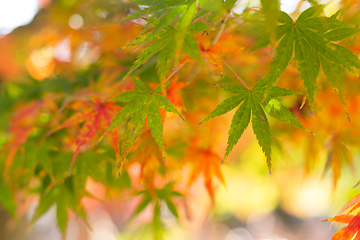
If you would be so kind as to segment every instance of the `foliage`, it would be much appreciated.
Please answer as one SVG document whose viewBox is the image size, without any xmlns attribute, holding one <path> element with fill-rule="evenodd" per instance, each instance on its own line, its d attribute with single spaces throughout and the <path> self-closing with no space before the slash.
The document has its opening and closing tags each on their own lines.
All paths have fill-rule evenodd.
<svg viewBox="0 0 360 240">
<path fill-rule="evenodd" d="M 166 225 L 161 216 L 166 209 L 181 223 L 188 212 L 181 207 L 189 203 L 192 189 L 199 180 L 208 193 L 212 208 L 216 206 L 216 188 L 220 185 L 227 186 L 221 163 L 237 163 L 240 159 L 231 152 L 239 152 L 240 145 L 248 147 L 246 142 L 253 137 L 265 155 L 268 173 L 282 170 L 272 165 L 279 153 L 286 154 L 277 138 L 282 134 L 295 146 L 300 135 L 308 140 L 301 149 L 305 157 L 303 169 L 309 174 L 316 162 L 317 154 L 324 146 L 328 152 L 323 174 L 332 169 L 334 189 L 345 165 L 354 166 L 352 150 L 357 150 L 360 116 L 358 89 L 350 87 L 358 80 L 360 68 L 357 19 L 346 19 L 348 5 L 328 17 L 324 6 L 309 0 L 312 6 L 301 12 L 298 8 L 292 15 L 280 10 L 280 4 L 278 0 L 262 1 L 260 9 L 248 6 L 239 14 L 234 11 L 238 1 L 170 0 L 99 1 L 85 11 L 86 1 L 66 5 L 63 1 L 56 1 L 39 14 L 50 22 L 44 21 L 39 17 L 27 28 L 17 30 L 0 41 L 12 40 L 27 57 L 20 65 L 9 55 L 8 69 L 0 69 L 0 111 L 1 115 L 0 162 L 0 203 L 16 220 L 21 216 L 19 200 L 34 194 L 39 200 L 30 224 L 34 223 L 55 204 L 58 227 L 64 236 L 72 213 L 78 214 L 89 227 L 85 199 L 104 200 L 120 196 L 139 199 L 127 221 L 132 221 L 151 208 L 152 217 L 144 228 L 150 227 L 155 239 L 163 239 L 166 235 Z M 356 195 L 335 217 L 325 220 L 349 224 L 334 235 L 332 239 L 358 239 L 359 215 L 349 215 L 360 207 L 360 198 Z M 60 9 L 70 9 L 83 15 L 88 25 L 80 29 L 70 29 L 65 22 L 52 16 Z M 93 181 L 102 186 L 106 194 L 100 197 L 90 191 L 88 185 Z M 24 44 L 23 35 L 29 36 L 33 28 L 42 29 Z M 46 60 L 46 50 L 54 54 L 46 64 L 39 64 L 36 59 Z M 231 122 L 222 123 L 227 113 L 235 109 Z M 223 128 L 229 128 L 226 145 L 221 136 Z M 11 71 L 11 64 L 22 69 L 17 74 Z M 334 100 L 330 87 L 335 91 L 340 100 Z M 250 124 L 254 134 L 246 132 Z M 283 122 L 298 128 L 288 128 Z M 103 17 L 94 18 L 94 12 Z M 64 54 L 66 48 L 71 56 Z M 351 207 L 350 212 L 342 213 Z M 268 115 L 277 120 L 268 119 Z"/>
</svg>

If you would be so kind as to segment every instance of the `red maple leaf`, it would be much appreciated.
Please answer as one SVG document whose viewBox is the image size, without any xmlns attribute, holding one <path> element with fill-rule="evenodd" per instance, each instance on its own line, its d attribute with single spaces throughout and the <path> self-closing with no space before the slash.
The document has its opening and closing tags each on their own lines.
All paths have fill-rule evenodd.
<svg viewBox="0 0 360 240">
<path fill-rule="evenodd" d="M 95 135 L 99 128 L 104 132 L 108 128 L 116 114 L 120 111 L 120 107 L 114 104 L 114 101 L 102 102 L 97 97 L 93 97 L 90 102 L 81 101 L 77 101 L 67 106 L 68 108 L 79 111 L 73 115 L 59 126 L 52 131 L 56 131 L 60 129 L 69 127 L 85 122 L 79 131 L 77 137 L 76 143 L 76 148 L 71 162 L 70 167 L 71 168 L 76 158 L 80 151 L 81 147 L 87 144 Z M 120 154 L 119 145 L 119 137 L 117 128 L 114 128 L 106 134 L 105 138 L 106 137 L 113 148 L 115 150 L 116 158 L 119 158 Z"/>
<path fill-rule="evenodd" d="M 10 125 L 10 130 L 11 138 L 4 148 L 4 150 L 10 149 L 6 159 L 5 164 L 6 168 L 8 167 L 18 151 L 22 144 L 26 142 L 32 130 L 36 127 L 36 123 L 38 120 L 40 114 L 45 111 L 55 111 L 58 109 L 56 105 L 53 101 L 51 96 L 46 96 L 40 101 L 32 102 L 18 109 L 16 114 L 11 118 Z M 56 119 L 54 117 L 54 122 Z"/>
</svg>

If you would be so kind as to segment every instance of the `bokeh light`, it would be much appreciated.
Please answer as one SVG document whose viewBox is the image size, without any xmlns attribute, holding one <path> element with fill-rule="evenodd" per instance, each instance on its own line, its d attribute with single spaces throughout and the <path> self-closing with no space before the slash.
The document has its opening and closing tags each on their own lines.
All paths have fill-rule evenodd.
<svg viewBox="0 0 360 240">
<path fill-rule="evenodd" d="M 20 26 L 30 23 L 38 11 L 39 9 L 39 5 L 38 0 L 0 0 L 0 36 L 5 35 L 9 33 L 14 29 Z"/>
</svg>

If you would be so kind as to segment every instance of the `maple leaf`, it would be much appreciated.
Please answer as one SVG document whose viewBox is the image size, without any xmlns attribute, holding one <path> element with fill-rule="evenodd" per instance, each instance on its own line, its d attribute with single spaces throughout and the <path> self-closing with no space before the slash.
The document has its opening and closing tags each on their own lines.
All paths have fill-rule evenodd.
<svg viewBox="0 0 360 240">
<path fill-rule="evenodd" d="M 264 111 L 264 109 L 273 117 L 282 122 L 290 124 L 311 133 L 313 133 L 306 129 L 287 108 L 283 106 L 281 102 L 275 99 L 276 98 L 287 96 L 294 94 L 298 94 L 300 93 L 279 87 L 274 86 L 266 99 L 263 99 L 268 78 L 268 76 L 259 80 L 252 90 L 236 85 L 216 85 L 219 87 L 228 92 L 236 94 L 220 103 L 212 113 L 199 123 L 201 124 L 214 117 L 219 116 L 228 112 L 241 105 L 235 113 L 229 130 L 228 145 L 222 163 L 224 162 L 234 146 L 238 141 L 250 122 L 250 117 L 252 120 L 252 127 L 259 144 L 266 156 L 269 173 L 271 173 L 271 135 L 270 126 Z"/>
<path fill-rule="evenodd" d="M 177 38 L 176 34 L 177 32 L 175 28 L 170 26 L 165 30 L 166 34 L 163 37 L 149 45 L 138 57 L 134 64 L 123 78 L 123 80 L 128 77 L 131 73 L 150 58 L 160 51 L 158 56 L 158 60 L 156 65 L 158 72 L 159 77 L 162 82 L 164 82 L 165 78 L 169 73 L 173 65 L 173 61 L 176 54 Z M 184 42 L 181 49 L 186 54 L 196 61 L 205 68 L 202 60 L 200 51 L 198 48 L 195 38 L 192 35 L 188 34 L 183 37 L 184 38 Z"/>
<path fill-rule="evenodd" d="M 241 48 L 233 46 L 230 41 L 231 37 L 232 36 L 228 35 L 219 40 L 218 42 L 208 48 L 206 48 L 202 45 L 199 46 L 203 56 L 214 66 L 217 68 L 221 76 L 223 75 L 223 63 L 222 59 L 219 54 L 232 52 L 240 50 Z"/>
<path fill-rule="evenodd" d="M 184 195 L 174 190 L 174 182 L 168 182 L 163 188 L 159 189 L 155 189 L 155 192 L 149 191 L 147 190 L 141 191 L 137 194 L 142 195 L 143 195 L 143 197 L 141 201 L 133 213 L 131 217 L 131 219 L 135 217 L 145 209 L 149 204 L 153 202 L 157 202 L 160 200 L 165 202 L 170 212 L 177 218 L 179 217 L 178 214 L 177 209 L 175 205 L 172 200 L 173 197 L 183 197 Z"/>
<path fill-rule="evenodd" d="M 118 22 L 119 23 L 125 22 L 130 20 L 142 17 L 150 16 L 154 14 L 163 10 L 172 9 L 170 8 L 175 8 L 184 4 L 188 1 L 185 0 L 166 0 L 160 3 L 158 2 L 155 3 L 157 4 L 152 4 L 150 1 L 146 2 L 144 2 L 144 5 L 146 5 L 149 7 L 145 9 L 140 11 L 135 12 L 131 15 L 125 18 Z"/>
<path fill-rule="evenodd" d="M 359 236 L 358 232 L 360 229 L 360 215 L 340 215 L 323 221 L 334 221 L 345 224 L 349 224 L 347 226 L 341 229 L 332 236 L 332 240 L 343 240 L 347 239 L 356 240 L 360 240 L 360 236 Z"/>
<path fill-rule="evenodd" d="M 179 83 L 178 78 L 174 79 L 173 79 L 170 84 L 167 93 L 167 97 L 172 104 L 177 107 L 183 107 L 184 105 L 183 101 L 180 95 L 179 94 L 180 90 L 184 88 L 184 87 L 188 85 L 188 82 L 180 82 Z"/>
<path fill-rule="evenodd" d="M 144 125 L 146 120 L 152 136 L 159 147 L 164 161 L 165 161 L 165 152 L 163 136 L 163 128 L 161 115 L 159 109 L 177 114 L 184 120 L 181 115 L 166 97 L 160 95 L 161 91 L 160 84 L 151 92 L 142 81 L 132 77 L 132 79 L 135 85 L 138 90 L 127 91 L 111 99 L 112 101 L 127 102 L 132 102 L 125 106 L 124 106 L 114 119 L 106 131 L 105 134 L 110 131 L 116 126 L 128 120 L 129 122 L 124 134 L 124 140 L 121 145 L 121 151 L 119 173 L 120 174 L 122 169 L 123 163 L 127 155 L 142 131 Z"/>
<path fill-rule="evenodd" d="M 61 185 L 57 185 L 53 186 L 47 191 L 42 192 L 40 195 L 39 203 L 31 220 L 30 225 L 34 224 L 43 214 L 47 212 L 54 203 L 56 203 L 56 213 L 57 223 L 63 235 L 65 235 L 68 223 L 69 215 L 68 210 L 71 209 L 77 214 L 82 217 L 86 224 L 90 227 L 87 222 L 87 217 L 84 209 L 81 203 L 75 199 L 74 192 L 70 190 L 66 183 Z"/>
<path fill-rule="evenodd" d="M 74 103 L 69 105 L 68 108 L 78 111 L 72 116 L 60 125 L 53 130 L 54 131 L 69 127 L 85 122 L 79 131 L 77 140 L 76 141 L 76 148 L 70 164 L 70 170 L 76 158 L 80 151 L 82 146 L 86 145 L 94 136 L 100 128 L 103 132 L 108 128 L 116 114 L 120 111 L 120 107 L 114 104 L 114 101 L 102 102 L 96 97 L 93 97 L 90 102 L 78 101 Z M 115 149 L 116 158 L 120 158 L 119 142 L 119 138 L 117 129 L 113 129 L 111 131 L 106 132 L 106 137 L 111 145 Z"/>
<path fill-rule="evenodd" d="M 161 206 L 164 201 L 168 209 L 174 217 L 179 218 L 179 213 L 178 215 L 177 207 L 172 199 L 175 198 L 184 197 L 184 195 L 174 190 L 174 182 L 170 182 L 162 188 L 155 189 L 154 193 L 146 189 L 137 193 L 137 194 L 143 196 L 140 202 L 130 217 L 129 221 L 133 219 L 137 216 L 147 207 L 151 204 L 154 205 L 153 212 L 153 218 L 151 224 L 150 223 L 155 239 L 163 239 L 163 235 L 165 231 L 165 227 L 161 217 Z"/>
<path fill-rule="evenodd" d="M 189 28 L 193 31 L 199 30 L 198 25 L 192 28 L 191 25 L 192 21 L 197 11 L 199 0 L 193 0 L 189 1 L 166 1 L 159 5 L 164 6 L 166 9 L 171 8 L 171 10 L 167 12 L 162 11 L 164 8 L 159 8 L 159 6 L 154 6 L 142 11 L 137 12 L 122 21 L 124 21 L 139 17 L 145 14 L 150 14 L 161 10 L 160 15 L 155 14 L 145 18 L 150 24 L 156 26 L 153 30 L 141 36 L 135 40 L 121 48 L 122 49 L 132 46 L 135 46 L 143 43 L 152 42 L 142 53 L 138 55 L 137 59 L 123 78 L 123 80 L 130 76 L 130 74 L 157 53 L 160 52 L 158 56 L 158 61 L 156 65 L 161 85 L 161 90 L 165 96 L 165 87 L 166 77 L 169 73 L 174 65 L 174 59 L 177 61 L 180 49 L 204 67 L 196 41 L 193 36 L 187 33 Z M 176 30 L 172 25 L 179 18 Z M 160 18 L 160 20 L 155 20 L 156 18 Z"/>
<path fill-rule="evenodd" d="M 161 174 L 166 172 L 165 165 L 162 154 L 157 144 L 153 138 L 149 129 L 140 136 L 138 141 L 133 146 L 134 151 L 132 152 L 131 159 L 133 159 L 138 163 L 140 163 L 141 169 L 140 173 L 139 184 L 141 182 L 146 185 L 148 191 L 155 195 L 155 190 L 156 186 L 155 185 L 156 179 L 157 174 Z"/>
<path fill-rule="evenodd" d="M 277 27 L 276 40 L 280 40 L 275 52 L 274 60 L 271 65 L 268 82 L 267 92 L 269 92 L 275 81 L 284 71 L 292 58 L 295 49 L 295 58 L 300 75 L 308 94 L 311 109 L 314 110 L 314 94 L 316 82 L 319 72 L 320 64 L 325 75 L 336 92 L 342 102 L 348 118 L 350 119 L 348 114 L 343 81 L 341 76 L 341 72 L 346 69 L 358 76 L 354 68 L 360 69 L 360 61 L 352 52 L 345 48 L 332 42 L 341 40 L 349 37 L 359 32 L 360 29 L 344 23 L 337 20 L 338 12 L 330 17 L 326 17 L 320 16 L 321 7 L 315 6 L 304 10 L 295 22 L 286 12 L 280 12 L 278 22 L 282 24 Z M 270 41 L 267 33 L 252 47 L 251 51 L 267 46 Z"/>
<path fill-rule="evenodd" d="M 225 35 L 227 36 L 221 38 L 218 42 L 213 45 L 209 47 L 205 47 L 201 42 L 198 47 L 200 49 L 201 55 L 202 56 L 206 58 L 209 63 L 217 68 L 221 77 L 223 74 L 223 61 L 221 57 L 220 58 L 220 54 L 225 53 L 234 52 L 239 50 L 243 48 L 235 47 L 232 43 L 230 39 L 231 39 L 231 35 Z M 191 56 L 187 55 L 187 56 L 181 59 L 180 64 L 184 64 L 193 60 L 193 59 L 198 62 L 200 62 Z M 198 57 L 198 54 L 194 56 Z"/>
<path fill-rule="evenodd" d="M 332 240 L 340 240 L 345 239 L 360 240 L 360 236 L 359 236 L 358 232 L 360 229 L 360 215 L 359 213 L 355 215 L 350 215 L 350 212 L 351 213 L 357 209 L 360 208 L 360 195 L 357 195 L 345 204 L 345 205 L 339 212 L 337 216 L 322 221 L 333 221 L 345 224 L 349 224 L 348 225 L 344 227 L 337 232 L 332 236 Z M 350 208 L 351 208 L 347 213 L 348 214 L 341 214 L 343 213 Z"/>
<path fill-rule="evenodd" d="M 346 163 L 347 164 L 353 169 L 353 161 L 351 152 L 347 146 L 343 143 L 341 137 L 338 133 L 334 133 L 329 139 L 326 144 L 326 145 L 329 150 L 328 151 L 326 164 L 323 175 L 331 168 L 333 173 L 333 182 L 334 188 L 337 184 L 337 180 L 339 179 L 341 173 L 341 169 L 342 165 Z"/>
<path fill-rule="evenodd" d="M 45 96 L 42 101 L 35 101 L 28 104 L 17 110 L 17 114 L 12 117 L 10 123 L 10 128 L 11 138 L 9 142 L 5 146 L 3 150 L 10 149 L 7 157 L 5 161 L 5 167 L 7 168 L 11 163 L 22 144 L 26 142 L 31 132 L 36 126 L 36 122 L 40 114 L 45 111 L 54 111 L 58 110 L 58 109 L 51 96 Z M 55 116 L 54 120 L 57 120 Z"/>
<path fill-rule="evenodd" d="M 277 21 L 280 5 L 280 2 L 277 0 L 261 0 L 262 10 L 264 13 L 266 21 L 267 26 L 269 30 L 269 35 L 270 41 L 271 43 L 275 42 L 276 35 L 276 31 Z"/>
<path fill-rule="evenodd" d="M 191 159 L 191 162 L 193 166 L 193 170 L 191 173 L 188 183 L 189 186 L 193 184 L 193 183 L 199 176 L 202 171 L 204 178 L 205 182 L 205 186 L 211 198 L 213 205 L 214 203 L 214 192 L 212 184 L 213 176 L 215 176 L 219 179 L 221 183 L 225 185 L 225 181 L 222 173 L 220 167 L 221 157 L 216 153 L 210 149 L 203 149 L 195 147 L 190 147 L 188 150 L 188 155 L 187 159 Z"/>
</svg>

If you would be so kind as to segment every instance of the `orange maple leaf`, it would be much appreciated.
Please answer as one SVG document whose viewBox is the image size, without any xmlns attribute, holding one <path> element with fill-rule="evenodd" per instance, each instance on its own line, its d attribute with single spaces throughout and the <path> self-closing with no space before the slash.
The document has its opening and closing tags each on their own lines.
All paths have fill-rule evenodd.
<svg viewBox="0 0 360 240">
<path fill-rule="evenodd" d="M 81 148 L 81 147 L 87 144 L 95 135 L 99 128 L 104 132 L 108 128 L 116 114 L 120 111 L 120 107 L 116 105 L 114 101 L 102 102 L 97 97 L 93 97 L 90 102 L 80 101 L 75 102 L 67 106 L 69 108 L 74 110 L 79 111 L 53 130 L 54 131 L 69 127 L 85 122 L 79 131 L 77 140 L 76 141 L 76 147 L 70 166 L 70 170 Z M 116 158 L 119 158 L 120 154 L 119 143 L 119 137 L 117 128 L 114 128 L 106 134 L 105 138 L 106 137 L 113 148 L 115 150 Z"/>
<path fill-rule="evenodd" d="M 205 57 L 208 61 L 211 64 L 217 68 L 221 76 L 222 76 L 223 72 L 223 61 L 219 54 L 233 52 L 243 49 L 238 47 L 233 46 L 233 42 L 231 40 L 231 35 L 225 35 L 225 36 L 221 38 L 218 42 L 213 45 L 209 46 L 211 47 L 206 47 L 205 44 L 201 43 L 198 45 L 201 52 L 201 55 Z M 180 60 L 180 65 L 182 65 L 188 62 L 193 61 L 189 56 L 186 56 Z"/>
<path fill-rule="evenodd" d="M 133 152 L 132 159 L 136 160 L 136 162 L 140 163 L 140 178 L 137 180 L 140 184 L 141 180 L 147 187 L 146 187 L 153 196 L 156 196 L 155 189 L 163 186 L 165 182 L 160 180 L 162 179 L 158 174 L 166 171 L 166 170 L 162 155 L 159 148 L 154 140 L 151 135 L 150 130 L 145 130 L 141 135 L 139 141 L 134 144 L 132 152 Z"/>
<path fill-rule="evenodd" d="M 242 49 L 238 47 L 234 47 L 231 41 L 231 35 L 227 35 L 219 40 L 218 42 L 206 49 L 200 43 L 200 49 L 207 60 L 213 65 L 218 68 L 221 76 L 223 73 L 223 65 L 222 60 L 219 54 L 233 52 Z"/>
<path fill-rule="evenodd" d="M 352 155 L 349 149 L 342 141 L 342 136 L 341 135 L 337 133 L 333 133 L 333 135 L 329 139 L 326 144 L 326 146 L 329 150 L 328 152 L 326 165 L 324 170 L 324 174 L 329 170 L 327 169 L 331 168 L 333 173 L 333 184 L 335 188 L 337 184 L 337 180 L 340 178 L 341 170 L 342 166 L 346 164 L 350 166 L 351 170 L 353 170 L 353 162 Z"/>
<path fill-rule="evenodd" d="M 350 215 L 350 212 L 351 213 L 357 209 L 360 208 L 360 194 L 359 194 L 346 203 L 345 205 L 340 211 L 337 216 L 334 217 L 329 219 L 323 220 L 324 221 L 332 221 L 341 223 L 345 224 L 349 224 L 348 225 L 344 227 L 337 232 L 332 236 L 332 240 L 343 240 L 347 239 L 360 240 L 360 236 L 358 233 L 360 230 L 360 214 L 354 215 Z M 341 214 L 343 213 L 350 208 L 351 208 L 347 214 Z"/>
<path fill-rule="evenodd" d="M 176 78 L 171 82 L 167 92 L 167 97 L 172 104 L 177 107 L 183 107 L 184 105 L 184 104 L 180 95 L 179 94 L 180 90 L 189 84 L 186 82 L 178 82 L 178 78 Z"/>
<path fill-rule="evenodd" d="M 196 147 L 189 147 L 187 156 L 187 159 L 190 159 L 193 169 L 190 176 L 188 184 L 189 186 L 193 184 L 202 171 L 204 178 L 205 182 L 205 186 L 212 200 L 213 205 L 214 203 L 214 196 L 213 183 L 212 185 L 213 180 L 213 176 L 216 176 L 225 186 L 225 181 L 222 173 L 220 167 L 221 167 L 220 162 L 221 164 L 222 159 L 219 155 L 210 149 L 204 149 Z"/>
<path fill-rule="evenodd" d="M 208 62 L 217 68 L 221 76 L 222 76 L 223 72 L 223 61 L 221 57 L 220 58 L 220 54 L 225 53 L 234 52 L 239 50 L 243 48 L 241 48 L 233 46 L 233 44 L 231 40 L 231 35 L 227 35 L 227 36 L 222 37 L 218 42 L 208 48 L 204 47 L 202 43 L 199 44 L 200 51 L 201 51 L 203 56 L 208 60 Z"/>
<path fill-rule="evenodd" d="M 348 224 L 346 227 L 344 227 L 337 232 L 332 236 L 332 240 L 351 240 L 349 239 L 356 240 L 360 240 L 360 236 L 358 233 L 360 230 L 360 215 L 359 214 L 355 215 L 339 215 L 329 219 L 323 221 L 333 221 L 341 223 Z"/>
</svg>

